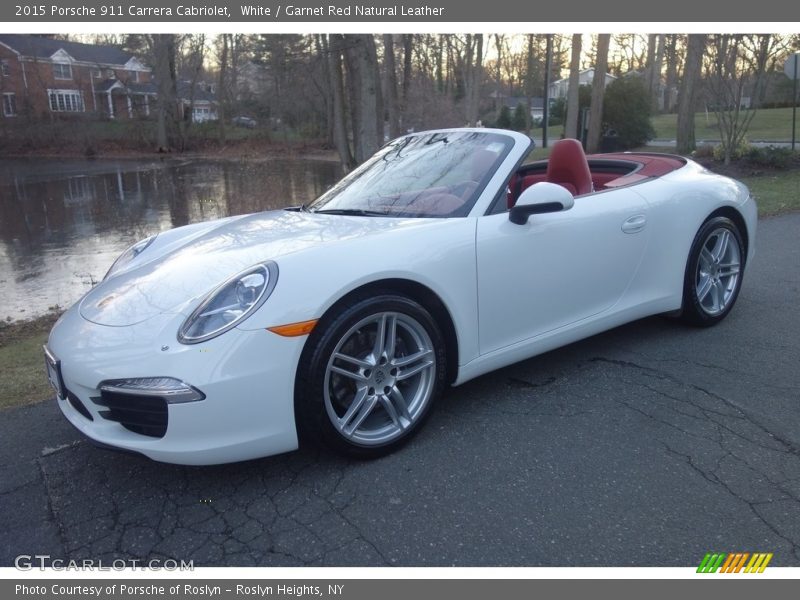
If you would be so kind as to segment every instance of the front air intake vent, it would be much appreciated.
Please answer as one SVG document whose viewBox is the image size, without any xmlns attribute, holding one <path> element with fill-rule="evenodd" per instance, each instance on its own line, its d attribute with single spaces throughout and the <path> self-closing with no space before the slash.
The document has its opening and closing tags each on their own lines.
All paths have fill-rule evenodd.
<svg viewBox="0 0 800 600">
<path fill-rule="evenodd" d="M 101 398 L 93 398 L 93 402 L 108 409 L 100 412 L 101 416 L 108 420 L 117 422 L 132 432 L 151 437 L 160 438 L 164 436 L 167 430 L 168 422 L 168 410 L 166 398 L 153 395 L 138 395 L 134 393 L 125 393 L 118 391 L 101 390 Z"/>
</svg>

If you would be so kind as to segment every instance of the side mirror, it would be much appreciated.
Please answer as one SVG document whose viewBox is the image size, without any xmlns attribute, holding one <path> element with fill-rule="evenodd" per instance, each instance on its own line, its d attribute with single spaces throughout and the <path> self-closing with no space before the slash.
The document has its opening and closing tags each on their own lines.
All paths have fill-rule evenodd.
<svg viewBox="0 0 800 600">
<path fill-rule="evenodd" d="M 509 211 L 509 220 L 513 223 L 521 225 L 526 224 L 530 215 L 564 211 L 571 209 L 574 205 L 574 199 L 571 193 L 560 185 L 547 182 L 540 182 L 534 184 L 523 191 L 516 203 Z"/>
</svg>

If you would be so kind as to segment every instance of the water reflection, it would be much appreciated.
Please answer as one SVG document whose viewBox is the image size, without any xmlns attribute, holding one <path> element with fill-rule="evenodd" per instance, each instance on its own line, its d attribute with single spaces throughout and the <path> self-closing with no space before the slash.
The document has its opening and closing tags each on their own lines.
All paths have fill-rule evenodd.
<svg viewBox="0 0 800 600">
<path fill-rule="evenodd" d="M 3 159 L 0 164 L 0 318 L 26 318 L 41 314 L 53 305 L 68 306 L 101 279 L 114 259 L 129 245 L 155 232 L 199 221 L 278 208 L 313 200 L 340 178 L 339 165 L 331 162 L 302 160 L 238 161 L 181 160 L 145 161 L 115 160 Z"/>
</svg>

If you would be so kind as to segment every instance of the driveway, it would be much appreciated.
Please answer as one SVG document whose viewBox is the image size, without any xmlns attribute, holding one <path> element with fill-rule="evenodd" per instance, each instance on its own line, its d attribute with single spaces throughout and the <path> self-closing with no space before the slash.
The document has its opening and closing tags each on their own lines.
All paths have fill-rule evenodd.
<svg viewBox="0 0 800 600">
<path fill-rule="evenodd" d="M 57 558 L 171 558 L 195 561 L 195 565 L 375 565 L 696 566 L 707 551 L 774 551 L 773 565 L 800 566 L 800 213 L 761 221 L 757 256 L 746 275 L 739 303 L 726 321 L 711 330 L 692 329 L 658 318 L 646 319 L 488 375 L 448 392 L 420 435 L 401 452 L 372 462 L 356 462 L 309 450 L 246 463 L 205 468 L 172 466 L 98 449 L 79 438 L 52 401 L 0 413 L 0 566 L 10 566 L 17 554 L 49 554 Z"/>
</svg>

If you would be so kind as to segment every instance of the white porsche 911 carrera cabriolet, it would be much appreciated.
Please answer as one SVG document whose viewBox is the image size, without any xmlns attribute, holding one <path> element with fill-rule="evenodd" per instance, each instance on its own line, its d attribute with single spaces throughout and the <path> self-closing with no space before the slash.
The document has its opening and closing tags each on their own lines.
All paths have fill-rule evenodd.
<svg viewBox="0 0 800 600">
<path fill-rule="evenodd" d="M 310 205 L 195 224 L 160 233 L 130 247 L 114 262 L 105 278 L 58 320 L 45 347 L 47 372 L 65 417 L 94 442 L 171 463 L 210 464 L 244 460 L 294 450 L 302 438 L 366 458 L 392 451 L 418 431 L 443 388 L 651 314 L 672 313 L 695 325 L 713 325 L 725 317 L 737 301 L 745 266 L 754 254 L 757 208 L 746 187 L 679 156 L 625 153 L 585 156 L 578 141 L 566 139 L 554 144 L 549 160 L 524 163 L 533 143 L 524 134 L 492 129 L 454 129 L 409 134 L 390 143 Z"/>
</svg>

